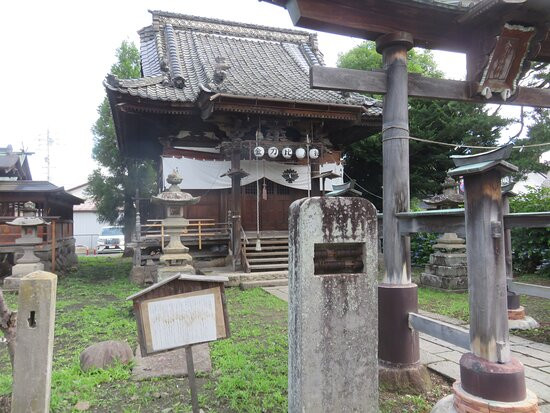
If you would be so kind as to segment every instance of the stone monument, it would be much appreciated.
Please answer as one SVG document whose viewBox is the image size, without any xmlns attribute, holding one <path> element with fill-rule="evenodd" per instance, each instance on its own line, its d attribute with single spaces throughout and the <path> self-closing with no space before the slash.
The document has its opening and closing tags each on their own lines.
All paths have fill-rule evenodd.
<svg viewBox="0 0 550 413">
<path fill-rule="evenodd" d="M 166 213 L 166 218 L 161 221 L 165 231 L 169 236 L 169 243 L 163 248 L 158 270 L 158 281 L 161 281 L 176 273 L 195 274 L 195 270 L 192 264 L 192 258 L 189 253 L 189 248 L 183 245 L 180 238 L 181 234 L 187 232 L 186 228 L 190 223 L 183 215 L 185 206 L 195 204 L 200 201 L 200 197 L 194 197 L 190 194 L 182 191 L 178 185 L 182 182 L 182 178 L 176 169 L 167 176 L 167 182 L 171 186 L 159 195 L 152 198 L 152 202 L 157 203 L 165 207 Z"/>
<path fill-rule="evenodd" d="M 16 245 L 20 246 L 23 251 L 23 255 L 16 261 L 16 265 L 12 266 L 12 274 L 4 279 L 4 290 L 18 290 L 20 283 L 22 277 L 35 271 L 40 271 L 44 270 L 44 266 L 38 257 L 34 254 L 35 246 L 42 244 L 42 239 L 37 236 L 37 230 L 39 225 L 46 224 L 42 218 L 36 216 L 36 210 L 34 202 L 27 201 L 22 209 L 22 216 L 15 218 L 13 221 L 7 222 L 8 225 L 19 226 L 21 230 L 21 237 L 15 240 Z"/>
<path fill-rule="evenodd" d="M 289 229 L 289 380 L 288 411 L 292 413 L 359 412 L 378 413 L 378 356 L 377 251 L 377 217 L 375 208 L 367 199 L 338 197 L 315 197 L 297 200 L 290 206 Z"/>
<path fill-rule="evenodd" d="M 421 274 L 420 283 L 423 285 L 439 289 L 458 291 L 467 291 L 468 287 L 466 247 L 464 239 L 460 238 L 454 233 L 444 233 L 433 246 L 434 252 L 430 255 L 429 262 L 425 268 L 425 272 Z M 457 208 L 460 204 L 464 203 L 464 199 L 463 195 L 459 193 L 457 183 L 453 178 L 447 177 L 442 187 L 443 193 L 424 200 L 430 209 L 444 209 Z"/>
</svg>

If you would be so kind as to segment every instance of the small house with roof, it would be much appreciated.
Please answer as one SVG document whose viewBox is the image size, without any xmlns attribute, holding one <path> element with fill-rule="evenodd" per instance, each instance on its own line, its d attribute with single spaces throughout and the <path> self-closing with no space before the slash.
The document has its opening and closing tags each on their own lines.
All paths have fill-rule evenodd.
<svg viewBox="0 0 550 413">
<path fill-rule="evenodd" d="M 11 221 L 16 217 L 21 217 L 25 202 L 32 201 L 36 207 L 36 214 L 51 225 L 43 225 L 38 228 L 38 236 L 43 240 L 42 244 L 37 246 L 36 255 L 44 262 L 44 269 L 54 271 L 65 270 L 76 264 L 75 241 L 73 237 L 73 206 L 82 203 L 81 199 L 66 192 L 63 187 L 59 187 L 47 181 L 36 181 L 32 180 L 28 162 L 28 153 L 22 152 L 14 153 L 10 146 L 5 150 L 0 149 L 0 262 L 7 263 L 2 268 L 8 268 L 13 265 L 20 251 L 20 247 L 16 245 L 15 240 L 20 237 L 20 231 L 18 227 L 7 225 L 6 222 Z M 9 275 L 2 272 L 2 276 Z"/>
<path fill-rule="evenodd" d="M 320 178 L 333 171 L 334 179 L 326 179 L 324 190 L 332 191 L 332 184 L 342 184 L 343 169 L 340 157 L 341 147 L 380 131 L 382 107 L 380 102 L 360 94 L 310 89 L 309 70 L 312 65 L 323 65 L 323 57 L 318 47 L 316 33 L 269 27 L 156 11 L 151 11 L 152 24 L 140 30 L 142 78 L 136 79 L 119 79 L 109 74 L 104 82 L 112 111 L 119 149 L 124 156 L 157 161 L 160 169 L 159 183 L 165 182 L 167 175 L 177 168 L 183 177 L 181 188 L 195 196 L 201 196 L 201 202 L 188 208 L 187 216 L 192 219 L 206 219 L 230 223 L 233 235 L 231 248 L 234 254 L 239 251 L 242 236 L 248 235 L 248 239 L 271 231 L 288 231 L 288 207 L 294 200 L 320 194 Z"/>
</svg>

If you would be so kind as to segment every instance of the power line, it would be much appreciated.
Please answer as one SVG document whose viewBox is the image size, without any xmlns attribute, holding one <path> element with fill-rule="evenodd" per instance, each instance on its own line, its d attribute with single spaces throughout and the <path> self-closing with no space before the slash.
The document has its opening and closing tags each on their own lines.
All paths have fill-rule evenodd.
<svg viewBox="0 0 550 413">
<path fill-rule="evenodd" d="M 455 144 L 436 141 L 425 139 L 409 136 L 398 136 L 382 139 L 385 141 L 390 140 L 401 139 L 405 139 L 417 141 L 425 143 L 435 144 L 450 147 L 457 149 L 461 148 L 474 149 L 497 149 L 501 146 L 479 146 L 473 145 Z M 515 145 L 512 149 L 519 149 L 520 151 L 524 148 L 550 146 L 550 142 L 546 143 L 533 144 L 521 145 Z"/>
</svg>

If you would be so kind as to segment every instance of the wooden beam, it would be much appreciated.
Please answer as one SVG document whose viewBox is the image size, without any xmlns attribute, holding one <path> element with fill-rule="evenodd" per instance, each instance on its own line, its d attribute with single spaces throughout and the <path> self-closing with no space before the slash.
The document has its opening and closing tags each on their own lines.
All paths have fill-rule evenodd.
<svg viewBox="0 0 550 413">
<path fill-rule="evenodd" d="M 396 215 L 399 220 L 399 231 L 402 235 L 421 232 L 440 233 L 452 232 L 465 237 L 465 232 L 464 209 L 453 209 L 451 210 L 439 210 L 408 213 L 398 213 Z"/>
<path fill-rule="evenodd" d="M 505 102 L 497 95 L 488 100 L 481 96 L 470 96 L 471 85 L 469 82 L 425 77 L 420 75 L 410 74 L 408 80 L 409 96 L 418 98 L 431 99 L 451 100 L 482 104 L 491 103 L 513 105 L 541 107 L 550 107 L 550 89 L 540 89 L 519 87 L 517 93 Z M 386 76 L 384 72 L 349 69 L 333 68 L 318 66 L 313 66 L 310 70 L 310 86 L 315 89 L 351 91 L 376 94 L 385 94 L 387 89 L 386 82 Z"/>
<path fill-rule="evenodd" d="M 519 213 L 507 214 L 503 217 L 505 229 L 520 228 L 550 228 L 550 212 L 536 212 L 532 213 Z"/>
<path fill-rule="evenodd" d="M 409 327 L 417 331 L 442 340 L 470 351 L 470 338 L 468 330 L 454 325 L 437 320 L 414 313 L 409 313 Z"/>
<path fill-rule="evenodd" d="M 453 51 L 458 52 L 465 52 L 467 46 L 464 40 L 464 33 L 460 31 L 460 27 L 455 20 L 464 12 L 460 10 L 446 7 L 435 7 L 424 3 L 408 1 L 399 2 L 387 0 L 289 0 L 285 5 L 294 24 L 300 27 L 375 40 L 383 34 L 400 31 L 409 32 L 414 35 L 415 45 L 420 47 Z"/>
<path fill-rule="evenodd" d="M 520 21 L 528 25 L 536 25 L 543 28 L 548 16 L 548 5 L 542 0 L 484 0 L 469 8 L 448 7 L 438 2 L 429 2 L 398 0 L 262 0 L 286 7 L 294 24 L 299 27 L 374 40 L 385 34 L 400 31 L 405 31 L 413 34 L 415 46 L 426 48 L 465 53 L 470 49 L 472 42 L 479 42 L 481 34 L 471 25 L 479 25 L 479 20 L 486 24 L 490 21 L 501 25 L 502 21 Z M 538 54 L 529 60 L 550 62 L 549 41 L 545 40 Z"/>
</svg>

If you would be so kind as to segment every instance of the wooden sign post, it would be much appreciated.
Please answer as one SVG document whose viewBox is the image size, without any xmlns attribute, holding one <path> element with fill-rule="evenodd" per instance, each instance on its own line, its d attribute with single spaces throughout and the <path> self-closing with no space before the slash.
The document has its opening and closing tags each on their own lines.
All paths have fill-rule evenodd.
<svg viewBox="0 0 550 413">
<path fill-rule="evenodd" d="M 133 301 L 134 311 L 136 317 L 141 354 L 145 356 L 183 347 L 186 351 L 187 368 L 193 409 L 193 413 L 198 413 L 199 410 L 192 351 L 192 345 L 209 342 L 229 337 L 229 325 L 224 290 L 224 282 L 228 281 L 227 277 L 176 274 L 127 298 Z"/>
</svg>

